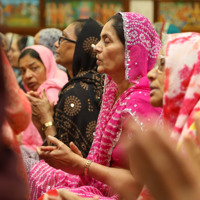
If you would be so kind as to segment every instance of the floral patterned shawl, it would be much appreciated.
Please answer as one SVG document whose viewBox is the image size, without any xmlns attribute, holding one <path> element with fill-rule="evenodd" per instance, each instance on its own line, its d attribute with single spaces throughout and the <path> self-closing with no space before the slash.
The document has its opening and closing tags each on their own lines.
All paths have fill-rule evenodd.
<svg viewBox="0 0 200 200">
<path fill-rule="evenodd" d="M 94 141 L 88 156 L 88 159 L 106 166 L 110 166 L 110 163 L 113 149 L 118 141 L 122 131 L 122 126 L 123 114 L 130 113 L 140 124 L 142 123 L 139 119 L 140 116 L 150 119 L 153 114 L 159 114 L 160 110 L 152 107 L 150 104 L 149 87 L 149 82 L 146 77 L 147 73 L 153 66 L 160 49 L 161 45 L 159 38 L 148 19 L 141 15 L 133 13 L 120 13 L 122 16 L 124 24 L 125 46 L 125 57 L 126 79 L 135 84 L 125 91 L 116 102 L 114 102 L 117 90 L 117 86 L 110 76 L 106 76 L 103 96 L 103 100 L 96 128 Z M 52 189 L 65 188 L 76 193 L 81 196 L 86 197 L 92 197 L 98 194 L 100 199 L 115 199 L 119 197 L 115 194 L 114 194 L 111 188 L 101 182 L 89 177 L 82 177 L 65 173 L 63 171 L 54 169 L 43 161 L 41 161 L 33 167 L 29 175 L 30 181 L 32 199 L 37 199 L 42 193 Z"/>
<path fill-rule="evenodd" d="M 199 91 L 200 83 L 200 33 L 180 33 L 178 34 L 169 35 L 168 40 L 166 52 L 165 82 L 163 112 L 164 110 L 164 118 L 171 123 L 172 127 L 174 127 L 172 135 L 173 137 L 178 138 L 181 136 L 180 141 L 185 134 L 192 133 L 196 134 L 194 129 L 189 129 L 193 122 L 193 113 L 200 110 L 200 89 Z"/>
</svg>

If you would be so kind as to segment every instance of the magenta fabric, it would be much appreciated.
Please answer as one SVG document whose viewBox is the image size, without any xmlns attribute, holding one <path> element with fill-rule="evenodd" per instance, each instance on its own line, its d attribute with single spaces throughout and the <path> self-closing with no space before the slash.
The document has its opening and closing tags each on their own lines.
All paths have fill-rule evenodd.
<svg viewBox="0 0 200 200">
<path fill-rule="evenodd" d="M 121 13 L 123 18 L 124 24 L 124 32 L 126 44 L 125 60 L 126 74 L 126 79 L 131 81 L 129 82 L 137 83 L 137 79 L 138 80 L 142 77 L 146 76 L 147 72 L 151 70 L 155 63 L 155 59 L 156 59 L 161 47 L 160 39 L 159 38 L 149 20 L 143 16 L 139 14 L 135 13 L 131 13 L 127 12 L 128 13 Z"/>
<path fill-rule="evenodd" d="M 141 126 L 143 126 L 143 120 L 151 120 L 154 115 L 159 115 L 162 110 L 152 107 L 150 104 L 150 95 L 149 82 L 146 76 L 148 71 L 152 68 L 155 61 L 161 45 L 159 38 L 148 19 L 147 19 L 141 15 L 133 13 L 119 13 L 122 15 L 124 23 L 124 29 L 126 44 L 125 58 L 126 62 L 125 65 L 127 74 L 126 79 L 135 84 L 125 91 L 115 103 L 115 99 L 117 91 L 117 86 L 110 76 L 106 76 L 101 110 L 99 115 L 93 144 L 87 158 L 95 162 L 110 167 L 113 149 L 121 137 L 123 120 L 127 114 L 131 114 L 134 119 Z M 30 172 L 29 177 L 31 192 L 31 199 L 35 200 L 40 197 L 43 193 L 54 189 L 65 188 L 83 197 L 94 197 L 94 195 L 99 195 L 99 199 L 117 199 L 120 197 L 113 192 L 111 188 L 101 182 L 89 177 L 73 175 L 63 172 L 64 171 L 54 169 L 42 160 L 34 166 Z M 139 49 L 138 51 L 142 55 L 134 58 L 134 62 L 130 62 L 135 51 L 135 49 Z M 143 60 L 145 57 L 146 62 L 141 61 L 141 56 Z M 138 61 L 137 65 L 133 64 Z"/>
<path fill-rule="evenodd" d="M 68 81 L 68 77 L 66 73 L 58 68 L 54 57 L 52 51 L 47 48 L 41 45 L 35 45 L 24 48 L 26 49 L 32 49 L 36 51 L 39 55 L 46 69 L 46 81 L 42 84 L 40 86 L 37 91 L 40 95 L 43 89 L 45 89 L 46 94 L 49 101 L 50 102 L 54 101 L 56 105 L 56 103 L 58 99 L 58 94 L 60 90 Z M 22 145 L 33 150 L 35 150 L 37 146 L 41 146 L 43 142 L 43 141 L 39 133 L 33 123 L 31 122 L 27 128 L 22 134 Z M 25 84 L 24 85 L 26 91 L 30 91 L 29 90 Z"/>
</svg>

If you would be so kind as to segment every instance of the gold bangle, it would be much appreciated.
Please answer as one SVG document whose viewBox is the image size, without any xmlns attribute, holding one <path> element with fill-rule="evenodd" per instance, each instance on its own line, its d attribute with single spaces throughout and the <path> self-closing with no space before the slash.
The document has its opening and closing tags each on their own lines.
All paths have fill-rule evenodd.
<svg viewBox="0 0 200 200">
<path fill-rule="evenodd" d="M 54 126 L 54 122 L 52 121 L 51 121 L 44 123 L 42 126 L 42 131 L 44 132 L 48 127 L 53 126 Z"/>
<path fill-rule="evenodd" d="M 91 160 L 87 160 L 87 161 L 84 166 L 84 175 L 87 176 L 89 171 L 89 168 L 92 162 Z"/>
</svg>

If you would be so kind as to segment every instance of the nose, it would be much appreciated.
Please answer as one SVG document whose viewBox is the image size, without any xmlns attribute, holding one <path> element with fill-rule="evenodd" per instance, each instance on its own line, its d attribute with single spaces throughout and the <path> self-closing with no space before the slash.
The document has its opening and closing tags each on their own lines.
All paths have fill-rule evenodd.
<svg viewBox="0 0 200 200">
<path fill-rule="evenodd" d="M 150 81 L 152 81 L 156 79 L 156 74 L 157 76 L 156 70 L 156 66 L 153 67 L 155 68 L 153 68 L 148 72 L 147 76 Z"/>
<path fill-rule="evenodd" d="M 59 47 L 58 40 L 54 43 L 54 45 L 57 49 Z"/>
<path fill-rule="evenodd" d="M 30 79 L 32 77 L 32 73 L 30 69 L 27 69 L 22 77 L 24 80 Z"/>
<path fill-rule="evenodd" d="M 11 50 L 8 50 L 7 55 L 9 58 L 11 55 Z"/>
<path fill-rule="evenodd" d="M 93 50 L 97 53 L 98 53 L 102 52 L 102 48 L 100 44 L 100 41 L 94 46 Z"/>
</svg>

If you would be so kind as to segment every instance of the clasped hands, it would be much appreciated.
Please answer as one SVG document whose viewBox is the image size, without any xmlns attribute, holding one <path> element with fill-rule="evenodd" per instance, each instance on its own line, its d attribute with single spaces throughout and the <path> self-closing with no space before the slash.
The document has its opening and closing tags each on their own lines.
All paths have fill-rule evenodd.
<svg viewBox="0 0 200 200">
<path fill-rule="evenodd" d="M 37 92 L 31 91 L 27 92 L 26 96 L 27 96 L 31 104 L 32 112 L 32 121 L 40 133 L 43 139 L 47 138 L 46 137 L 42 131 L 42 125 L 47 122 L 52 121 L 53 121 L 54 106 L 54 102 L 52 102 L 50 103 L 45 92 L 45 90 L 42 90 L 41 94 L 41 98 L 40 96 Z"/>
<path fill-rule="evenodd" d="M 81 152 L 73 142 L 70 142 L 69 147 L 62 142 L 56 138 L 51 136 L 48 136 L 49 141 L 54 144 L 56 145 L 54 146 L 42 146 L 37 148 L 37 152 L 39 156 L 43 159 L 51 166 L 57 169 L 60 169 L 68 173 L 76 175 L 83 175 L 84 171 L 84 164 L 86 163 L 86 159 L 83 158 Z"/>
<path fill-rule="evenodd" d="M 41 97 L 37 92 L 31 91 L 27 92 L 26 96 L 27 96 L 31 104 L 32 110 L 32 117 L 34 122 L 38 122 L 42 124 L 47 122 L 47 120 L 49 120 L 49 114 L 52 118 L 54 111 L 54 102 L 52 102 L 50 103 L 45 92 L 45 90 L 42 90 L 41 95 Z M 48 119 L 47 118 L 48 116 Z"/>
</svg>

